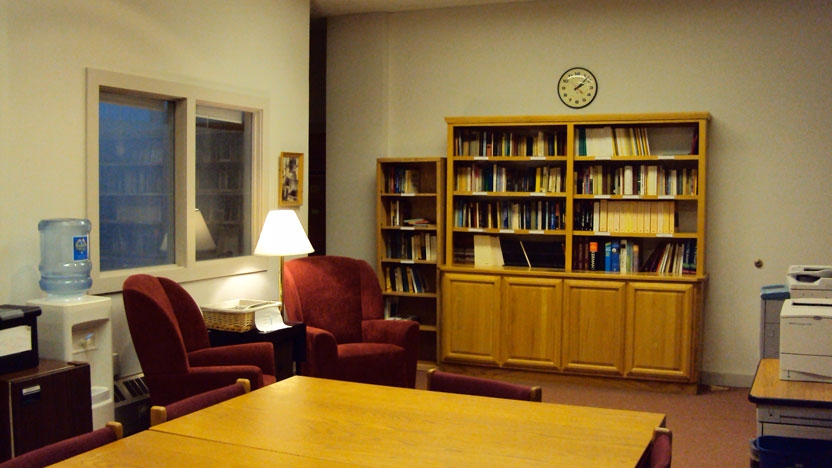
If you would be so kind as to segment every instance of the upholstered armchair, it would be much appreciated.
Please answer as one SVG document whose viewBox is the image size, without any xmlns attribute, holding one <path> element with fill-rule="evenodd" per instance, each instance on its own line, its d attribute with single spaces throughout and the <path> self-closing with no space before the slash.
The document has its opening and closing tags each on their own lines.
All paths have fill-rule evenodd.
<svg viewBox="0 0 832 468">
<path fill-rule="evenodd" d="M 413 321 L 384 319 L 382 292 L 375 272 L 369 264 L 362 260 L 338 256 L 313 256 L 290 260 L 284 264 L 283 279 L 284 286 L 283 297 L 284 306 L 288 320 L 305 322 L 307 332 L 307 359 L 302 365 L 302 373 L 310 376 L 375 384 L 414 388 L 415 383 L 418 348 L 418 323 Z"/>
<path fill-rule="evenodd" d="M 249 379 L 252 390 L 275 382 L 275 367 L 272 343 L 251 343 L 211 348 L 205 323 L 200 309 L 188 292 L 177 283 L 167 278 L 139 274 L 130 276 L 124 282 L 123 297 L 129 330 L 150 392 L 150 401 L 152 405 L 164 406 L 191 396 L 235 383 L 238 378 Z"/>
</svg>

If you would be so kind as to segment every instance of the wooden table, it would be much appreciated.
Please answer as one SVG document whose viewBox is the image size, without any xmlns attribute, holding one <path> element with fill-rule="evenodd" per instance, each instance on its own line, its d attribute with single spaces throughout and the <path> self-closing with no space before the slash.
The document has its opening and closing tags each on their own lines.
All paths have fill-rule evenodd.
<svg viewBox="0 0 832 468">
<path fill-rule="evenodd" d="M 779 359 L 762 359 L 759 363 L 753 384 L 749 393 L 749 401 L 760 404 L 776 404 L 792 406 L 804 406 L 822 408 L 832 408 L 832 384 L 825 383 L 781 380 L 779 372 Z"/>
<path fill-rule="evenodd" d="M 771 435 L 825 439 L 832 439 L 832 384 L 826 383 L 780 380 L 779 359 L 761 359 L 752 386 L 749 392 L 749 400 L 757 405 L 758 435 Z"/>
<path fill-rule="evenodd" d="M 199 439 L 178 435 L 146 430 L 51 466 L 68 468 L 75 467 L 110 467 L 114 468 L 139 467 L 169 468 L 208 467 L 267 467 L 334 468 L 358 468 L 354 465 L 334 462 L 236 445 L 229 445 L 210 440 Z"/>
<path fill-rule="evenodd" d="M 369 385 L 296 376 L 236 398 L 151 428 L 153 436 L 141 435 L 144 439 L 172 437 L 164 445 L 174 451 L 199 452 L 190 445 L 217 444 L 224 450 L 251 450 L 257 457 L 264 452 L 273 452 L 274 457 L 269 466 L 291 465 L 274 462 L 280 457 L 297 457 L 310 466 L 320 463 L 327 466 L 399 467 L 407 466 L 488 467 L 522 466 L 630 468 L 636 466 L 649 443 L 654 428 L 663 425 L 665 418 L 662 414 L 507 400 Z M 155 452 L 147 450 L 144 459 L 147 464 L 155 466 Z M 112 451 L 113 464 L 118 465 L 117 451 Z M 177 466 L 190 466 L 181 456 Z M 122 441 L 125 447 L 131 445 L 131 436 Z M 250 466 L 259 464 L 252 454 Z M 200 465 L 195 458 L 191 466 Z M 85 457 L 96 456 L 94 451 Z"/>
</svg>

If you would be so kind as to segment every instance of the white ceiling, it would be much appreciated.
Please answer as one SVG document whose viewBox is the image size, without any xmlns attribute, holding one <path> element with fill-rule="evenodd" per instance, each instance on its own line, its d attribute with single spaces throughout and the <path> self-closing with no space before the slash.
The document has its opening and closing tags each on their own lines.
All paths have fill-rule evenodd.
<svg viewBox="0 0 832 468">
<path fill-rule="evenodd" d="M 531 0 L 311 0 L 311 17 L 316 18 L 351 14 L 395 12 L 411 10 L 418 10 L 462 6 L 529 1 Z"/>
</svg>

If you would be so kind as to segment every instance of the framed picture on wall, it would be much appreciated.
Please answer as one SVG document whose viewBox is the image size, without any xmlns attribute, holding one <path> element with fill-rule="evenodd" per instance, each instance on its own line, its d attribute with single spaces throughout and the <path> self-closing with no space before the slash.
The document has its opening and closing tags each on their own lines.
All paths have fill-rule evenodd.
<svg viewBox="0 0 832 468">
<path fill-rule="evenodd" d="M 280 185 L 279 206 L 301 206 L 303 201 L 302 197 L 303 183 L 303 153 L 297 153 L 281 152 L 279 160 L 279 173 Z"/>
</svg>

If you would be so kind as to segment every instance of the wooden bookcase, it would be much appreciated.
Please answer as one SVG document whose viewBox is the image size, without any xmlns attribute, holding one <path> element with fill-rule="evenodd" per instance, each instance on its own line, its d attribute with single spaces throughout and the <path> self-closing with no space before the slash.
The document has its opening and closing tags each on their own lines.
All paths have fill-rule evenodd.
<svg viewBox="0 0 832 468">
<path fill-rule="evenodd" d="M 660 382 L 694 388 L 699 379 L 702 298 L 706 281 L 705 250 L 707 129 L 710 116 L 706 113 L 642 114 L 447 118 L 446 254 L 441 268 L 442 308 L 440 361 Z"/>
<path fill-rule="evenodd" d="M 385 315 L 389 318 L 413 318 L 420 323 L 419 361 L 435 365 L 437 360 L 438 334 L 440 311 L 438 266 L 444 257 L 445 157 L 425 157 L 421 158 L 382 158 L 377 160 L 377 270 L 385 302 Z"/>
</svg>

